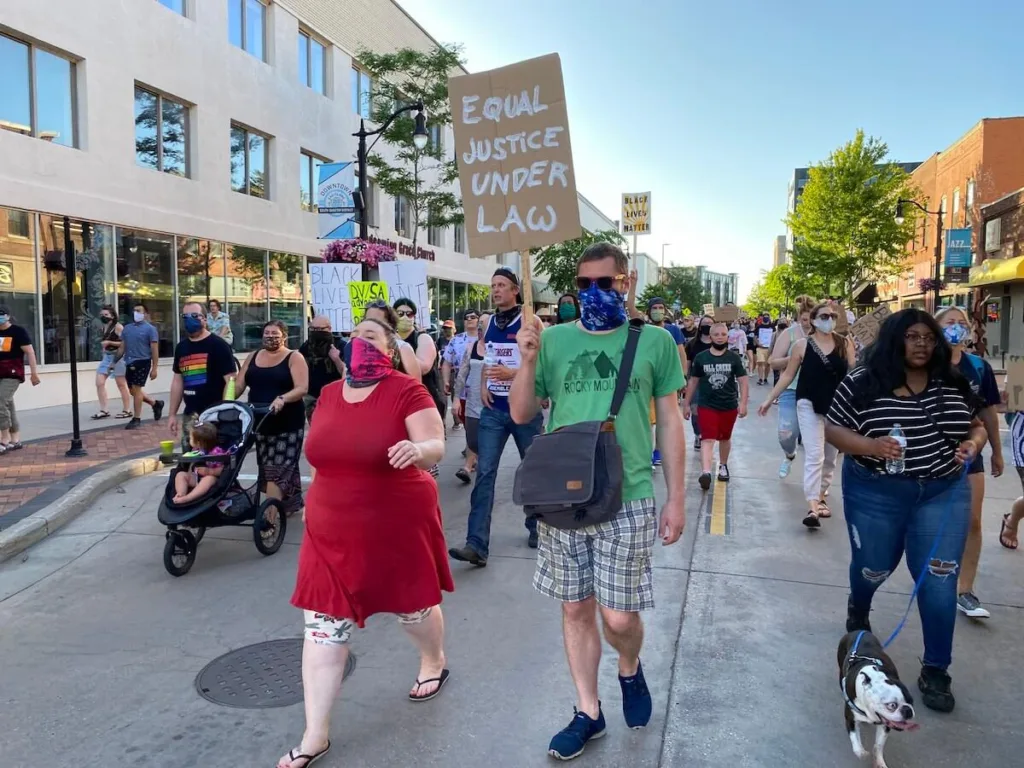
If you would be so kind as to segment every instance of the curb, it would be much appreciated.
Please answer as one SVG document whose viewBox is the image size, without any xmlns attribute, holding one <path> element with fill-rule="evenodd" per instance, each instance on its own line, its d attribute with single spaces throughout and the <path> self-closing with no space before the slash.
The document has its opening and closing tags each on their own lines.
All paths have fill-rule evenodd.
<svg viewBox="0 0 1024 768">
<path fill-rule="evenodd" d="M 91 475 L 48 506 L 0 532 L 0 563 L 12 558 L 34 544 L 53 534 L 88 509 L 99 495 L 127 480 L 153 472 L 161 466 L 157 457 L 146 457 L 125 462 L 113 467 L 101 470 Z"/>
</svg>

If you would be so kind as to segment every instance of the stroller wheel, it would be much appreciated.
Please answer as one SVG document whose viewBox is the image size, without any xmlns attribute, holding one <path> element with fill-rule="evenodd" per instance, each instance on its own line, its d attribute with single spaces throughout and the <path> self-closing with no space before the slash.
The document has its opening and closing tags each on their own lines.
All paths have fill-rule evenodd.
<svg viewBox="0 0 1024 768">
<path fill-rule="evenodd" d="M 163 556 L 165 568 L 172 576 L 178 577 L 187 573 L 191 568 L 195 560 L 197 541 L 190 530 L 178 530 L 176 531 L 168 531 Z"/>
<path fill-rule="evenodd" d="M 283 543 L 286 534 L 287 518 L 283 511 L 280 500 L 269 498 L 262 502 L 258 509 L 252 526 L 255 546 L 262 555 L 271 555 L 277 552 Z"/>
</svg>

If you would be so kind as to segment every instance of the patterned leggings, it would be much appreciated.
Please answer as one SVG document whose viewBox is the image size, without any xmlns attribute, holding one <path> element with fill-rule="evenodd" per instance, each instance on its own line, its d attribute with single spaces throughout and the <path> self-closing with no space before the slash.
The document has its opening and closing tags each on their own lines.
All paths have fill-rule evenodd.
<svg viewBox="0 0 1024 768">
<path fill-rule="evenodd" d="M 305 631 L 304 635 L 305 639 L 317 644 L 339 646 L 347 644 L 357 624 L 352 620 L 345 618 L 337 618 L 321 613 L 308 610 L 304 610 Z M 419 611 L 406 614 L 397 614 L 398 621 L 402 626 L 416 625 L 424 622 L 431 614 L 434 607 L 428 607 Z"/>
</svg>

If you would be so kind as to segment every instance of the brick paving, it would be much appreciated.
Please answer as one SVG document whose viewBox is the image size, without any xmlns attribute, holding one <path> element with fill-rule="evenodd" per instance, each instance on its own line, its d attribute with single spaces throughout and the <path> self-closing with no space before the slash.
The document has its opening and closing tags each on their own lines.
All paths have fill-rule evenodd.
<svg viewBox="0 0 1024 768">
<path fill-rule="evenodd" d="M 93 471 L 122 459 L 158 453 L 160 440 L 169 439 L 166 417 L 159 422 L 144 419 L 142 428 L 129 431 L 124 429 L 125 422 L 119 422 L 111 427 L 82 433 L 83 446 L 89 454 L 84 457 L 69 458 L 64 455 L 70 446 L 70 435 L 64 435 L 27 442 L 22 449 L 0 455 L 0 528 L 6 527 L 12 520 L 23 517 L 18 513 L 24 507 L 46 491 L 59 495 L 74 485 L 74 482 L 63 482 L 82 472 Z"/>
</svg>

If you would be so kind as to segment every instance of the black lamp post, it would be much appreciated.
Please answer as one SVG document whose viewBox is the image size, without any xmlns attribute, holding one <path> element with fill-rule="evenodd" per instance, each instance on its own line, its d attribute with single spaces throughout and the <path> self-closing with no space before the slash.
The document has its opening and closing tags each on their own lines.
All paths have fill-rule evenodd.
<svg viewBox="0 0 1024 768">
<path fill-rule="evenodd" d="M 359 178 L 359 187 L 357 195 L 354 195 L 354 207 L 359 213 L 359 239 L 368 240 L 369 232 L 369 225 L 366 213 L 366 200 L 368 192 L 367 161 L 368 154 L 373 145 L 367 146 L 367 137 L 374 136 L 379 137 L 400 114 L 416 110 L 413 140 L 416 150 L 423 150 L 427 145 L 429 135 L 426 126 L 423 101 L 421 101 L 399 108 L 378 128 L 367 132 L 364 119 L 360 119 L 360 130 L 353 135 L 359 139 L 357 158 Z"/>
<path fill-rule="evenodd" d="M 937 311 L 939 307 L 941 284 L 941 274 L 942 242 L 944 222 L 944 215 L 941 208 L 937 211 L 930 211 L 914 200 L 898 199 L 897 204 L 895 218 L 898 225 L 904 223 L 903 206 L 907 204 L 915 206 L 925 214 L 937 216 L 937 235 L 935 247 L 935 262 L 933 288 L 934 292 L 933 299 L 933 312 Z"/>
<path fill-rule="evenodd" d="M 87 452 L 83 447 L 80 434 L 78 382 L 77 377 L 77 357 L 75 329 L 74 282 L 77 271 L 76 258 L 73 242 L 71 238 L 71 227 L 69 217 L 65 216 L 63 220 L 64 232 L 64 265 L 67 300 L 69 354 L 72 404 L 72 424 L 73 428 L 71 445 L 64 455 L 71 457 L 87 456 Z"/>
</svg>

